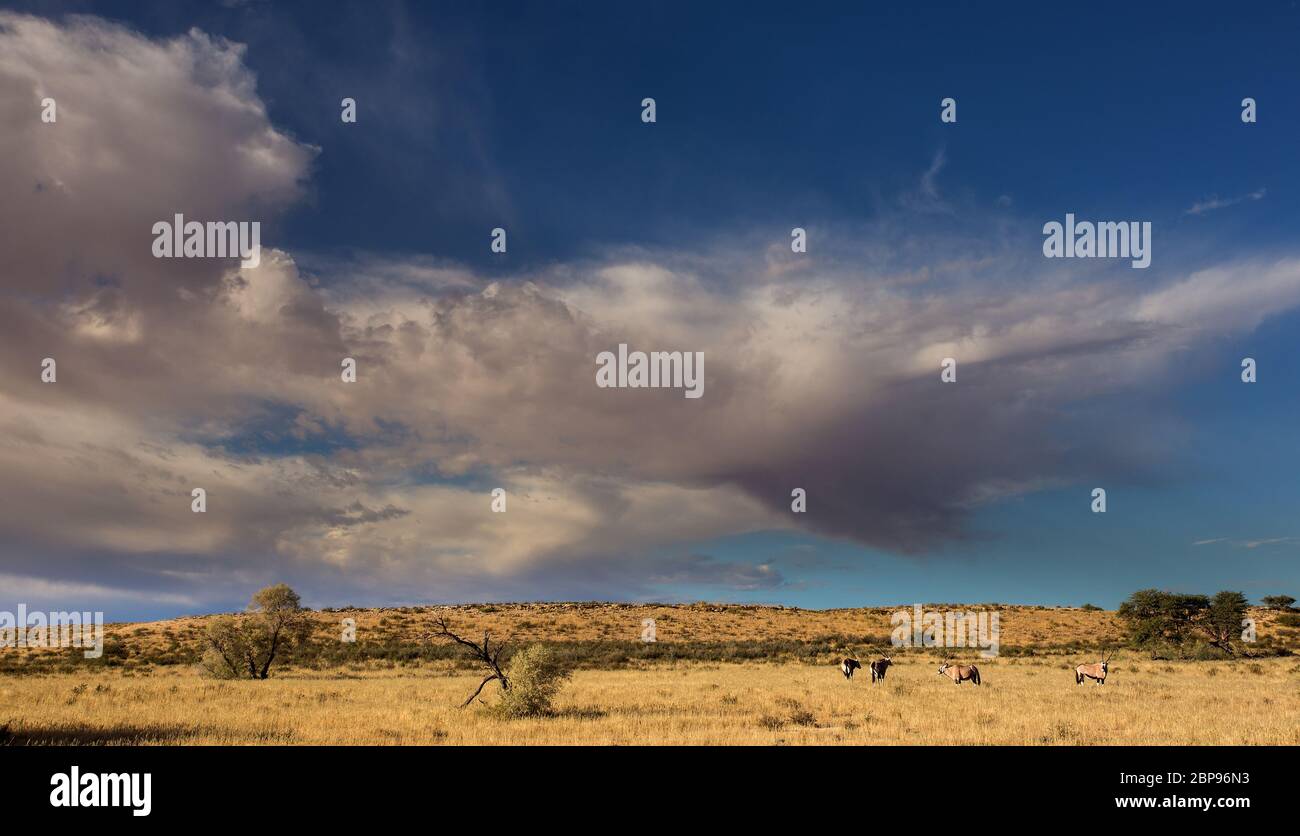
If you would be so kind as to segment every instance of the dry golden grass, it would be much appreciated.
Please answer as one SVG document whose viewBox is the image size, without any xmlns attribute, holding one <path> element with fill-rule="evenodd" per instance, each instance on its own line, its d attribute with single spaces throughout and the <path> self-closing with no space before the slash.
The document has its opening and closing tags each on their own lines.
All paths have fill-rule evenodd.
<svg viewBox="0 0 1300 836">
<path fill-rule="evenodd" d="M 714 665 L 690 663 L 620 671 L 578 671 L 559 699 L 557 717 L 501 721 L 475 708 L 455 708 L 477 683 L 476 675 L 439 666 L 392 670 L 287 671 L 268 681 L 213 682 L 184 667 L 166 668 L 146 677 L 113 672 L 0 677 L 0 722 L 10 743 L 357 744 L 1217 744 L 1300 744 L 1300 668 L 1294 659 L 1195 663 L 1116 659 L 1107 685 L 1074 685 L 1071 660 L 1003 659 L 979 661 L 985 684 L 956 686 L 936 675 L 937 657 L 916 653 L 899 660 L 884 683 L 873 686 L 862 674 L 847 682 L 834 667 L 792 664 Z"/>
<path fill-rule="evenodd" d="M 358 645 L 375 653 L 315 659 L 311 668 L 278 669 L 271 680 L 222 682 L 201 678 L 194 668 L 206 617 L 110 626 L 107 637 L 127 650 L 111 664 L 88 664 L 69 651 L 7 650 L 0 683 L 0 743 L 209 744 L 863 744 L 1300 744 L 1300 666 L 1293 657 L 1227 662 L 1154 662 L 1121 650 L 1107 686 L 1074 685 L 1072 667 L 1095 658 L 1095 648 L 1120 644 L 1120 625 L 1113 612 L 1061 608 L 1000 606 L 1002 658 L 978 661 L 985 684 L 956 686 L 935 674 L 939 658 L 928 651 L 898 651 L 887 682 L 872 687 L 866 672 L 847 682 L 834 664 L 845 649 L 865 655 L 889 640 L 891 608 L 814 611 L 788 608 L 722 605 L 532 604 L 319 612 L 317 641 L 337 649 L 340 619 L 356 618 Z M 476 708 L 457 709 L 481 675 L 454 661 L 404 653 L 403 648 L 428 647 L 433 619 L 443 612 L 462 633 L 564 643 L 589 669 L 577 670 L 558 701 L 556 717 L 504 721 Z M 638 647 L 642 618 L 655 618 L 661 656 L 651 659 L 582 655 L 580 648 L 620 641 Z M 1275 623 L 1275 613 L 1252 609 L 1261 636 L 1277 648 L 1300 649 L 1300 631 Z M 710 661 L 730 658 L 727 642 L 757 642 L 761 658 L 741 664 Z M 808 643 L 793 659 L 781 642 Z M 54 666 L 34 663 L 55 653 L 65 654 Z M 598 669 L 606 658 L 625 659 L 614 669 Z M 958 658 L 974 661 L 973 652 L 953 651 Z"/>
</svg>

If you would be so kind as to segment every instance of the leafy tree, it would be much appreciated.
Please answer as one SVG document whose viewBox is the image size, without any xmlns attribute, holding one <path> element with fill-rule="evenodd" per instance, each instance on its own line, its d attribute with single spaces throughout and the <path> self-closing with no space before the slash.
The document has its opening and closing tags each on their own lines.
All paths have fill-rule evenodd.
<svg viewBox="0 0 1300 836">
<path fill-rule="evenodd" d="M 1287 595 L 1275 595 L 1271 596 L 1266 596 L 1261 599 L 1264 606 L 1270 609 L 1281 610 L 1285 611 L 1290 609 L 1297 599 Z"/>
<path fill-rule="evenodd" d="M 1136 646 L 1154 648 L 1168 646 L 1185 651 L 1189 645 L 1206 643 L 1228 653 L 1235 653 L 1235 643 L 1240 633 L 1248 602 L 1241 592 L 1222 591 L 1211 597 L 1147 589 L 1133 593 L 1119 608 L 1118 615 L 1126 624 L 1131 642 Z"/>
<path fill-rule="evenodd" d="M 205 636 L 207 647 L 199 664 L 211 676 L 222 679 L 233 679 L 251 677 L 256 668 L 240 619 L 236 616 L 218 616 L 208 623 Z"/>
<path fill-rule="evenodd" d="M 1195 622 L 1211 603 L 1206 596 L 1175 593 L 1148 588 L 1134 593 L 1120 605 L 1117 615 L 1127 624 L 1130 639 L 1135 645 L 1142 646 L 1163 643 L 1179 646 L 1183 645 L 1193 637 Z"/>
<path fill-rule="evenodd" d="M 272 665 L 278 655 L 286 648 L 304 643 L 310 638 L 313 623 L 301 605 L 299 596 L 286 584 L 278 584 L 260 590 L 253 596 L 246 614 L 235 616 L 222 616 L 214 619 L 208 627 L 205 638 L 208 646 L 201 663 L 209 674 L 221 678 L 267 679 Z"/>
<path fill-rule="evenodd" d="M 1248 602 L 1243 593 L 1224 590 L 1218 593 L 1210 599 L 1208 607 L 1200 613 L 1196 621 L 1196 625 L 1202 633 L 1208 637 L 1210 644 L 1230 653 L 1234 653 L 1233 642 L 1240 636 L 1242 622 L 1246 614 Z"/>
</svg>

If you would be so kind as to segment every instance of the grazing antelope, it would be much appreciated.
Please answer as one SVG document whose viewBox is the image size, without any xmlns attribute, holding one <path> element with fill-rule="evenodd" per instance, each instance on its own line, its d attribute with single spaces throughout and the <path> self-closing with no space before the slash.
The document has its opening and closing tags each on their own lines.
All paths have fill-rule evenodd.
<svg viewBox="0 0 1300 836">
<path fill-rule="evenodd" d="M 963 681 L 969 680 L 976 686 L 980 685 L 980 674 L 976 665 L 951 665 L 947 660 L 938 668 L 938 674 L 942 676 L 947 676 L 952 679 L 955 685 L 959 685 Z"/>
<path fill-rule="evenodd" d="M 846 679 L 851 679 L 855 670 L 861 668 L 861 664 L 858 660 L 849 658 L 843 658 L 841 665 L 841 669 Z"/>
<path fill-rule="evenodd" d="M 885 656 L 878 660 L 870 662 L 869 666 L 871 674 L 871 680 L 873 684 L 878 680 L 883 681 L 887 670 L 892 663 L 892 658 Z"/>
<path fill-rule="evenodd" d="M 1103 686 L 1108 673 L 1108 663 L 1114 652 L 1113 650 L 1103 661 L 1098 663 L 1078 665 L 1075 669 L 1076 684 L 1080 685 L 1084 683 L 1085 678 L 1094 680 Z"/>
</svg>

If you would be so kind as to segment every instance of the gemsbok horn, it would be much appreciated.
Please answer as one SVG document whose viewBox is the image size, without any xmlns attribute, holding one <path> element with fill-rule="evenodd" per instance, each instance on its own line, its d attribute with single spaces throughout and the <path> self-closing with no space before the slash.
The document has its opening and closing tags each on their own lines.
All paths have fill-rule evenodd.
<svg viewBox="0 0 1300 836">
<path fill-rule="evenodd" d="M 1103 686 L 1108 673 L 1108 663 L 1114 652 L 1113 649 L 1110 654 L 1102 661 L 1097 663 L 1079 665 L 1075 668 L 1076 682 L 1077 686 L 1083 684 L 1085 678 L 1094 680 Z"/>
<path fill-rule="evenodd" d="M 978 668 L 974 665 L 952 665 L 946 660 L 938 669 L 938 675 L 950 677 L 956 686 L 963 681 L 969 680 L 976 686 L 980 685 L 980 674 Z"/>
</svg>

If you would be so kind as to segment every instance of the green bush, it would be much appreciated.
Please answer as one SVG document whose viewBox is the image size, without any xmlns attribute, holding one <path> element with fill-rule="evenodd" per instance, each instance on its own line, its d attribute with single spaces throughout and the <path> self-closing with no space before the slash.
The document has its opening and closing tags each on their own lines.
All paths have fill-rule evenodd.
<svg viewBox="0 0 1300 836">
<path fill-rule="evenodd" d="M 512 656 L 506 673 L 510 688 L 501 691 L 501 699 L 490 709 L 498 715 L 507 718 L 537 717 L 553 713 L 552 703 L 570 675 L 569 671 L 548 647 L 534 644 L 527 647 Z"/>
</svg>

